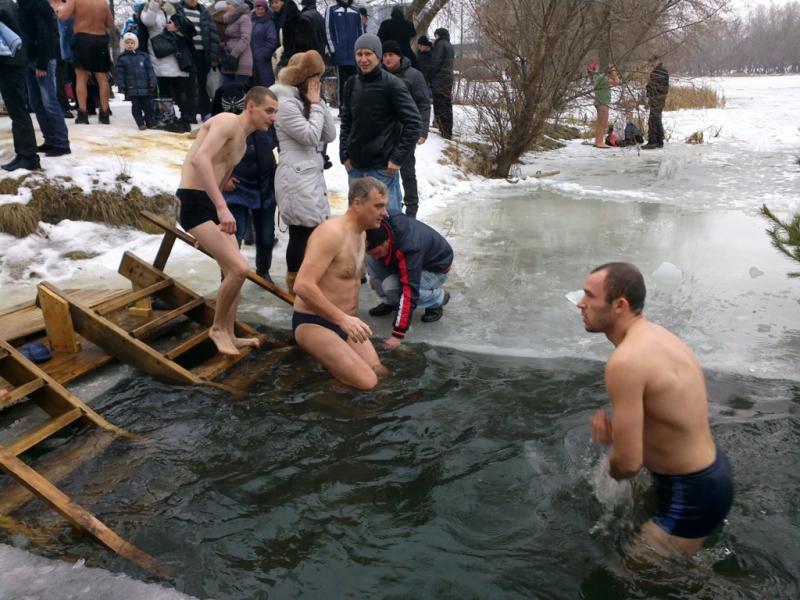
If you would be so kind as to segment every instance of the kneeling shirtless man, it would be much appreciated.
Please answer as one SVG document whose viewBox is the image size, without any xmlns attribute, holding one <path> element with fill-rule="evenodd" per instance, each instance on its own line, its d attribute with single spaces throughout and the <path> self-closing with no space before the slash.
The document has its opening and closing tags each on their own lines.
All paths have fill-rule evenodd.
<svg viewBox="0 0 800 600">
<path fill-rule="evenodd" d="M 371 329 L 355 315 L 357 310 L 365 257 L 365 230 L 379 227 L 383 218 L 387 216 L 388 194 L 386 186 L 375 178 L 366 177 L 354 181 L 350 188 L 348 209 L 344 215 L 327 221 L 317 227 L 309 239 L 304 259 L 294 285 L 295 298 L 292 326 L 298 345 L 321 362 L 336 379 L 355 388 L 366 390 L 374 388 L 378 381 L 378 376 L 386 373 L 369 338 L 372 334 Z"/>
<path fill-rule="evenodd" d="M 692 555 L 728 514 L 733 501 L 733 486 L 730 467 L 726 456 L 715 444 L 710 430 L 707 412 L 707 393 L 702 370 L 694 354 L 680 339 L 665 329 L 646 320 L 642 313 L 646 291 L 641 272 L 631 263 L 608 263 L 596 268 L 585 280 L 583 297 L 578 304 L 586 331 L 604 333 L 616 347 L 608 360 L 605 373 L 606 387 L 613 406 L 613 419 L 600 410 L 590 420 L 592 437 L 596 442 L 611 446 L 609 473 L 615 480 L 633 478 L 643 465 L 652 473 L 658 496 L 658 507 L 651 520 L 645 524 L 633 550 L 634 558 L 642 551 L 655 551 L 659 556 Z"/>
<path fill-rule="evenodd" d="M 245 98 L 245 110 L 240 114 L 220 113 L 203 124 L 185 159 L 179 188 L 176 193 L 180 201 L 180 224 L 189 233 L 216 259 L 223 273 L 223 280 L 219 289 L 214 320 L 208 334 L 222 354 L 239 355 L 238 348 L 260 345 L 257 338 L 237 338 L 234 332 L 235 316 L 239 304 L 241 288 L 250 269 L 240 250 L 235 236 L 236 224 L 221 192 L 221 186 L 228 181 L 233 170 L 245 154 L 247 137 L 257 129 L 266 131 L 276 120 L 278 102 L 276 96 L 266 88 L 257 86 L 250 89 Z"/>
</svg>

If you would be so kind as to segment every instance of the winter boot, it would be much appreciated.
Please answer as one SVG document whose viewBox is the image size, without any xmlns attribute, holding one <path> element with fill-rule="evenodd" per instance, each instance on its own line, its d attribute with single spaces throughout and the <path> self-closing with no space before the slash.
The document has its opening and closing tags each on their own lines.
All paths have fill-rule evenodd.
<svg viewBox="0 0 800 600">
<path fill-rule="evenodd" d="M 89 124 L 88 116 L 88 112 L 78 110 L 77 116 L 75 120 L 75 124 Z"/>
<path fill-rule="evenodd" d="M 99 122 L 102 124 L 110 124 L 110 111 L 100 109 L 99 114 Z"/>
<path fill-rule="evenodd" d="M 297 272 L 287 272 L 286 277 L 287 290 L 294 295 L 294 286 L 297 275 Z"/>
</svg>

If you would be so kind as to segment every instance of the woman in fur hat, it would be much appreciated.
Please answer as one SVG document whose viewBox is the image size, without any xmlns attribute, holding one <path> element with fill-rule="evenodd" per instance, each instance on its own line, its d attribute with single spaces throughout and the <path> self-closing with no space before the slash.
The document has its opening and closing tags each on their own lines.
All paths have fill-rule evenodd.
<svg viewBox="0 0 800 600">
<path fill-rule="evenodd" d="M 293 55 L 288 63 L 278 74 L 278 83 L 270 88 L 280 98 L 276 127 L 281 153 L 275 179 L 275 192 L 282 219 L 289 228 L 289 241 L 286 252 L 287 268 L 287 287 L 292 291 L 295 278 L 303 259 L 308 238 L 315 227 L 328 218 L 330 211 L 323 171 L 325 145 L 336 138 L 336 130 L 333 114 L 320 96 L 321 83 L 320 78 L 326 67 L 318 51 L 310 50 Z"/>
</svg>

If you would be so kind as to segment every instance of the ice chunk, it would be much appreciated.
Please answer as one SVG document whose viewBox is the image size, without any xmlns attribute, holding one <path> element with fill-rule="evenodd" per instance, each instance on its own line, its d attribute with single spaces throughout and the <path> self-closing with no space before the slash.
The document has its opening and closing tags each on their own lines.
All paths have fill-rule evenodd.
<svg viewBox="0 0 800 600">
<path fill-rule="evenodd" d="M 651 274 L 657 285 L 669 288 L 676 287 L 682 282 L 683 276 L 683 272 L 674 264 L 665 261 L 661 263 L 657 269 Z"/>
</svg>

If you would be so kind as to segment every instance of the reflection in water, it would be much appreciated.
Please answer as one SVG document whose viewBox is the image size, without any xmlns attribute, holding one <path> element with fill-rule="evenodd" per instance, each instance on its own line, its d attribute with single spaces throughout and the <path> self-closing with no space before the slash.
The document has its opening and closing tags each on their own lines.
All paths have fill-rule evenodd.
<svg viewBox="0 0 800 600">
<path fill-rule="evenodd" d="M 800 455 L 800 423 L 797 418 L 800 389 L 793 383 L 710 374 L 712 427 L 736 470 L 737 498 L 728 522 L 691 566 L 657 573 L 633 570 L 622 564 L 620 550 L 650 513 L 654 499 L 646 473 L 631 483 L 618 484 L 605 476 L 602 452 L 589 443 L 588 416 L 606 403 L 601 364 L 571 359 L 538 360 L 492 357 L 410 344 L 386 358 L 394 376 L 371 394 L 332 390 L 328 375 L 301 352 L 289 351 L 284 359 L 261 374 L 248 395 L 233 398 L 219 391 L 169 386 L 139 375 L 120 382 L 95 407 L 112 421 L 143 436 L 147 442 L 116 441 L 106 452 L 71 476 L 63 485 L 126 538 L 175 567 L 175 578 L 161 581 L 193 596 L 221 598 L 309 598 L 356 597 L 472 598 L 777 597 L 795 596 L 798 589 L 798 524 L 793 516 L 795 467 Z M 143 574 L 62 525 L 56 544 L 34 548 L 38 554 L 85 557 L 90 565 Z M 41 524 L 52 517 L 33 504 L 18 518 Z"/>
</svg>

